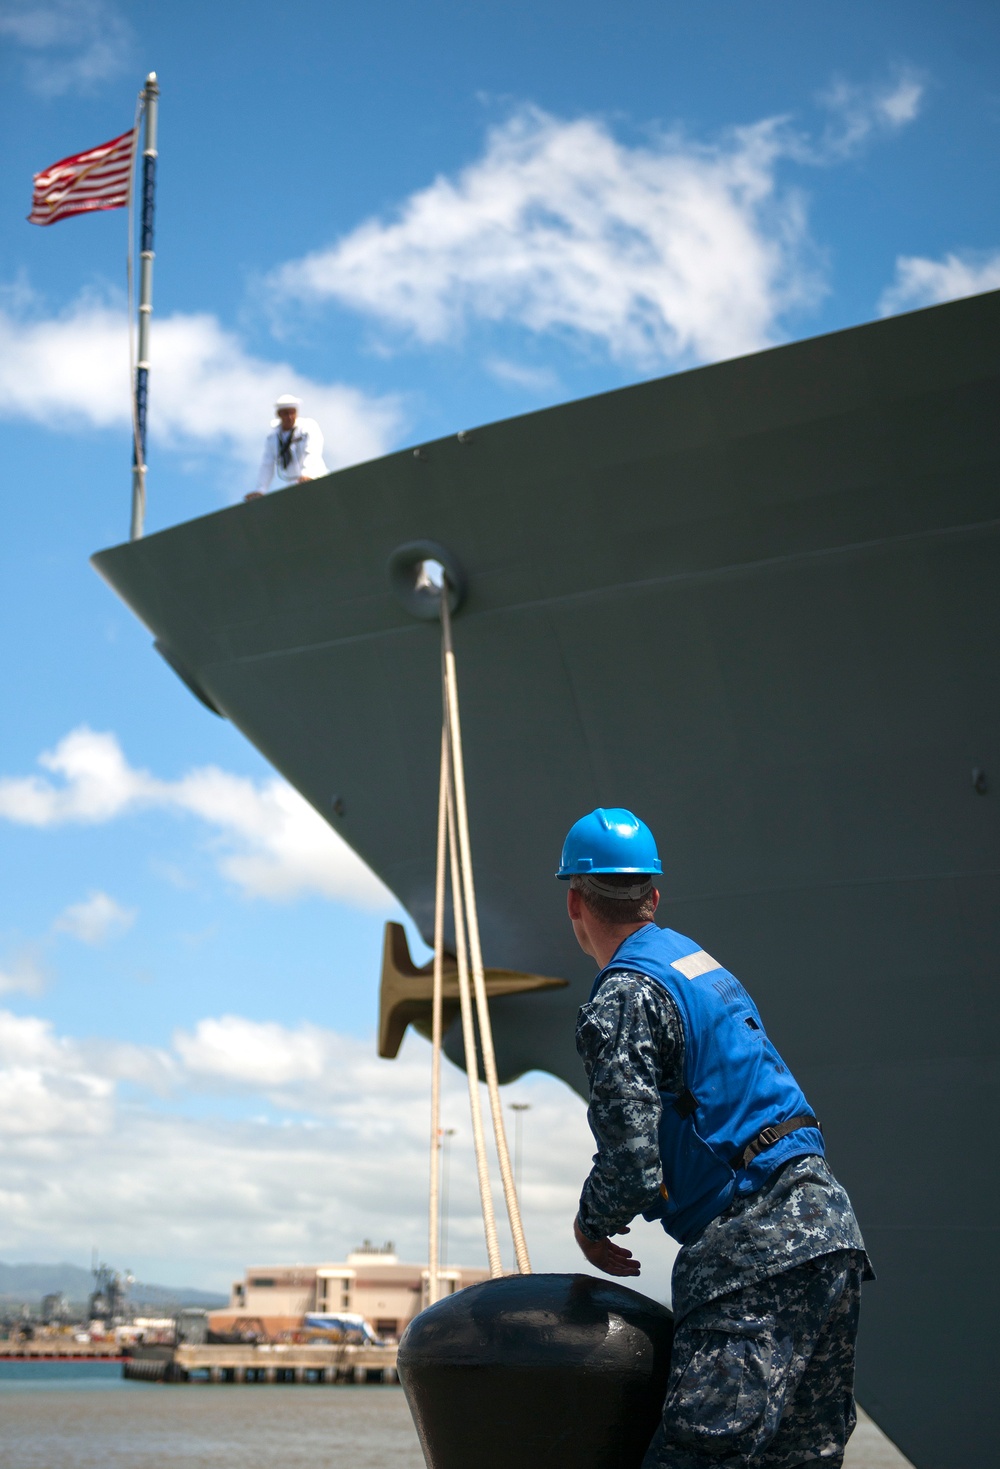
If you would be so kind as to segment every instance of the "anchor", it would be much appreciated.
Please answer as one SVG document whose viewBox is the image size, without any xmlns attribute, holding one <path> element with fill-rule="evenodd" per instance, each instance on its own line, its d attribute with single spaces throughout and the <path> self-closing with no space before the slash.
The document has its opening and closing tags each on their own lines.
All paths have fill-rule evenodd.
<svg viewBox="0 0 1000 1469">
<path fill-rule="evenodd" d="M 433 961 L 419 967 L 413 962 L 403 926 L 393 921 L 385 924 L 380 992 L 378 1054 L 389 1060 L 397 1056 L 407 1026 L 411 1025 L 428 1040 L 432 1037 Z M 491 999 L 509 995 L 567 987 L 568 980 L 499 968 L 486 967 L 484 975 L 487 996 Z M 443 956 L 442 977 L 442 1024 L 446 1030 L 460 1011 L 460 998 L 457 958 L 447 953 Z"/>
</svg>

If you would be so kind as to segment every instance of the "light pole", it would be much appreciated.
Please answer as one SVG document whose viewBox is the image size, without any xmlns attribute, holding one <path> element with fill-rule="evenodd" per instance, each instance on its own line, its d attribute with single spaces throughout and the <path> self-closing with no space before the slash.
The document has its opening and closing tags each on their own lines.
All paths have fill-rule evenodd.
<svg viewBox="0 0 1000 1469">
<path fill-rule="evenodd" d="M 522 1119 L 523 1113 L 530 1109 L 530 1104 L 524 1103 L 511 1103 L 510 1108 L 515 1114 L 515 1186 L 519 1196 L 521 1191 L 521 1164 L 522 1142 Z"/>
<path fill-rule="evenodd" d="M 443 1155 L 442 1166 L 441 1235 L 440 1260 L 442 1268 L 446 1263 L 448 1243 L 449 1202 L 449 1181 L 450 1139 L 454 1137 L 457 1129 L 449 1128 L 441 1131 Z"/>
</svg>

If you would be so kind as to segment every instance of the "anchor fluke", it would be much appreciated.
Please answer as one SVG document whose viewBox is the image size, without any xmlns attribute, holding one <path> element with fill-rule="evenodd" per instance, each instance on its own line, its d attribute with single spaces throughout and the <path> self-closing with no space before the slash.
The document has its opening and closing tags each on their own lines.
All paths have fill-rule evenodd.
<svg viewBox="0 0 1000 1469">
<path fill-rule="evenodd" d="M 387 922 L 385 926 L 379 1012 L 379 1056 L 391 1059 L 397 1055 L 407 1026 L 412 1024 L 417 1031 L 430 1039 L 433 983 L 433 962 L 417 967 L 411 957 L 404 928 L 399 923 Z M 488 998 L 566 987 L 568 981 L 561 978 L 542 976 L 498 968 L 487 968 L 484 972 Z M 453 956 L 445 955 L 443 971 L 442 1015 L 444 1029 L 448 1027 L 458 1013 L 460 1004 L 457 963 Z"/>
</svg>

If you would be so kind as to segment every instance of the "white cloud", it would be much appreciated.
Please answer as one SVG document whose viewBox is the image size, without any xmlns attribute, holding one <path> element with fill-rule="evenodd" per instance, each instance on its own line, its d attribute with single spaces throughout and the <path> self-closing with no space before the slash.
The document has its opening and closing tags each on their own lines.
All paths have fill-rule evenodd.
<svg viewBox="0 0 1000 1469">
<path fill-rule="evenodd" d="M 888 127 L 900 127 L 916 119 L 923 101 L 924 84 L 915 74 L 905 74 L 898 79 L 896 86 L 886 90 L 879 95 L 877 101 L 877 115 Z"/>
<path fill-rule="evenodd" d="M 93 93 L 101 84 L 123 73 L 132 61 L 134 46 L 131 28 L 115 8 L 101 0 L 8 0 L 0 6 L 0 34 L 31 53 L 26 62 L 26 76 L 31 89 L 44 96 Z"/>
<path fill-rule="evenodd" d="M 238 1016 L 227 1015 L 216 1019 L 204 1019 L 198 1023 L 193 1034 L 178 1032 L 175 1038 L 175 1048 L 188 1071 L 199 1076 L 266 1089 L 288 1083 L 313 1082 L 323 1075 L 327 1036 L 315 1026 L 305 1025 L 294 1031 L 275 1023 L 253 1022 Z"/>
<path fill-rule="evenodd" d="M 147 773 L 130 769 L 114 735 L 97 733 L 81 726 L 65 737 L 53 751 L 42 752 L 37 763 L 62 779 L 62 785 L 38 776 L 0 779 L 0 816 L 19 824 L 42 827 L 70 822 L 99 823 L 114 818 L 131 806 L 152 799 L 156 784 Z"/>
<path fill-rule="evenodd" d="M 45 989 L 48 977 L 46 969 L 36 948 L 31 946 L 27 946 L 17 951 L 13 956 L 0 970 L 0 994 L 4 993 L 21 992 L 34 995 L 39 994 Z"/>
<path fill-rule="evenodd" d="M 513 321 L 535 333 L 561 333 L 599 341 L 616 357 L 644 363 L 721 357 L 763 346 L 772 339 L 776 318 L 791 305 L 813 300 L 818 291 L 803 262 L 804 224 L 797 199 L 776 189 L 773 165 L 782 150 L 781 129 L 773 120 L 735 131 L 725 142 L 708 148 L 671 135 L 642 148 L 621 145 L 599 119 L 561 120 L 527 107 L 489 135 L 484 155 L 454 179 L 441 178 L 406 200 L 394 222 L 368 221 L 332 247 L 285 266 L 273 280 L 277 291 L 306 300 L 336 299 L 428 343 L 454 341 L 471 320 Z"/>
<path fill-rule="evenodd" d="M 910 67 L 898 68 L 888 80 L 866 85 L 853 84 L 843 80 L 836 81 L 819 99 L 831 115 L 831 121 L 817 147 L 808 152 L 812 162 L 837 162 L 855 153 L 874 136 L 893 133 L 914 121 L 919 114 L 925 90 L 924 79 Z"/>
<path fill-rule="evenodd" d="M 87 1067 L 74 1043 L 55 1037 L 50 1023 L 35 1017 L 20 1017 L 0 1010 L 0 1140 L 58 1136 L 66 1141 L 81 1134 L 98 1135 L 110 1127 L 114 1086 L 114 1080 Z"/>
<path fill-rule="evenodd" d="M 529 365 L 494 356 L 487 359 L 484 364 L 488 372 L 499 381 L 508 386 L 542 394 L 551 394 L 559 389 L 559 380 L 555 372 L 548 368 Z"/>
<path fill-rule="evenodd" d="M 276 900 L 289 899 L 308 892 L 352 901 L 366 907 L 381 907 L 391 900 L 386 889 L 347 845 L 294 789 L 277 777 L 257 783 L 208 766 L 189 773 L 167 789 L 169 802 L 200 817 L 220 832 L 219 865 L 224 875 L 247 893 Z"/>
<path fill-rule="evenodd" d="M 175 315 L 154 321 L 154 363 L 149 422 L 151 435 L 169 448 L 222 452 L 248 467 L 258 460 L 277 394 L 292 390 L 304 400 L 305 410 L 319 421 L 326 437 L 325 461 L 332 469 L 384 454 L 400 424 L 400 407 L 392 397 L 373 398 L 348 385 L 310 381 L 285 363 L 267 361 L 249 354 L 237 335 L 223 328 L 213 315 Z M 84 296 L 59 317 L 44 317 L 23 284 L 8 293 L 8 306 L 0 312 L 0 414 L 73 429 L 82 426 L 130 430 L 127 319 L 124 309 Z"/>
<path fill-rule="evenodd" d="M 253 1262 L 337 1259 L 366 1236 L 394 1239 L 403 1258 L 425 1258 L 429 1111 L 429 1047 L 411 1034 L 393 1063 L 377 1059 L 372 1042 L 309 1026 L 290 1028 L 231 1015 L 203 1020 L 176 1038 L 172 1056 L 149 1047 L 86 1044 L 55 1034 L 49 1022 L 0 1013 L 0 1196 L 6 1252 L 26 1258 L 71 1258 L 97 1237 L 106 1257 L 142 1276 L 224 1286 Z M 593 1147 L 582 1100 L 553 1078 L 534 1074 L 503 1090 L 504 1102 L 525 1101 L 522 1168 L 525 1227 L 536 1269 L 577 1270 L 581 1265 L 570 1227 Z M 484 1252 L 464 1075 L 446 1063 L 443 1080 L 443 1123 L 450 1128 L 449 1260 L 481 1264 Z M 635 1233 L 645 1267 L 642 1284 L 651 1294 L 665 1293 L 672 1251 L 660 1232 L 640 1227 Z M 233 1104 L 259 1112 L 256 1120 L 233 1120 Z M 494 1189 L 501 1222 L 504 1210 L 493 1164 Z M 152 1083 L 161 1090 L 154 1102 L 143 1089 Z"/>
<path fill-rule="evenodd" d="M 710 145 L 674 133 L 658 136 L 643 146 L 623 145 L 600 118 L 565 121 L 529 106 L 489 133 L 483 155 L 453 178 L 441 177 L 403 202 L 393 221 L 370 219 L 332 245 L 285 265 L 271 277 L 277 296 L 305 301 L 335 300 L 425 344 L 455 343 L 473 322 L 511 322 L 536 334 L 555 334 L 602 347 L 614 357 L 647 366 L 712 360 L 761 348 L 778 339 L 782 317 L 791 309 L 815 305 L 825 289 L 814 267 L 802 201 L 794 189 L 779 184 L 778 169 L 783 159 L 816 166 L 844 159 L 871 139 L 900 129 L 918 114 L 924 83 L 910 70 L 899 70 L 886 82 L 863 87 L 838 82 L 822 99 L 832 118 L 821 140 L 813 141 L 778 117 L 734 130 Z M 507 381 L 525 381 L 524 370 L 494 358 L 487 368 Z"/>
<path fill-rule="evenodd" d="M 134 921 L 136 914 L 135 910 L 125 908 L 104 892 L 94 891 L 85 899 L 66 908 L 55 921 L 54 930 L 64 932 L 88 945 L 99 945 L 116 933 L 126 930 Z"/>
<path fill-rule="evenodd" d="M 0 1011 L 0 1067 L 15 1064 L 33 1064 L 49 1068 L 58 1067 L 69 1052 L 67 1045 L 56 1039 L 50 1022 L 33 1016 L 20 1017 L 6 1011 Z"/>
<path fill-rule="evenodd" d="M 171 782 L 129 765 L 115 736 L 80 726 L 38 761 L 56 779 L 35 775 L 0 779 L 0 816 L 15 823 L 43 828 L 71 823 L 98 824 L 140 809 L 159 809 L 196 815 L 214 831 L 212 845 L 220 871 L 248 895 L 283 901 L 311 892 L 375 909 L 391 901 L 386 889 L 348 846 L 298 793 L 277 777 L 258 782 L 212 767 L 200 767 Z"/>
<path fill-rule="evenodd" d="M 941 260 L 918 257 L 898 257 L 896 263 L 896 280 L 884 292 L 879 303 L 880 313 L 884 316 L 929 305 L 975 295 L 1000 288 L 1000 250 L 993 252 L 973 252 L 949 253 Z"/>
</svg>

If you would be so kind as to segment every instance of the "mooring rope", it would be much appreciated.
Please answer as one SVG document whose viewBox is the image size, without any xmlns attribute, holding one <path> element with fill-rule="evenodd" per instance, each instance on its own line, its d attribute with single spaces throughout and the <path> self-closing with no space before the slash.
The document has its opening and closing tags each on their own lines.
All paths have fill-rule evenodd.
<svg viewBox="0 0 1000 1469">
<path fill-rule="evenodd" d="M 455 825 L 455 806 L 451 765 L 449 759 L 446 786 L 446 801 L 448 836 L 462 1029 L 472 1128 L 484 1229 L 491 1276 L 498 1277 L 503 1273 L 489 1172 L 479 1093 L 478 1062 L 467 956 L 467 942 Z"/>
<path fill-rule="evenodd" d="M 518 1272 L 532 1272 L 524 1234 L 503 1117 L 479 931 L 467 807 L 455 657 L 453 649 L 447 578 L 443 578 L 440 599 L 442 632 L 445 721 L 448 768 L 448 821 L 460 988 L 465 946 L 465 932 L 459 939 L 459 909 L 464 905 L 468 942 L 484 1066 L 500 1172 Z M 484 1201 L 484 1219 L 492 1275 L 502 1272 L 493 1266 L 493 1247 L 499 1260 L 494 1217 L 492 1230 L 493 1244 Z M 470 1098 L 475 1095 L 474 1119 L 478 1111 L 478 1065 L 470 1069 Z M 475 1056 L 473 1034 L 471 1053 L 466 1039 L 466 1063 Z M 461 894 L 457 879 L 460 866 Z M 493 1217 L 491 1194 L 489 1213 Z"/>
<path fill-rule="evenodd" d="M 429 1239 L 428 1304 L 433 1304 L 439 1297 L 439 1253 L 440 1159 L 441 1141 L 440 1118 L 440 1096 L 442 1023 L 443 951 L 447 830 L 447 814 L 448 747 L 446 730 L 442 728 L 437 835 L 435 893 L 432 1011 L 431 1125 L 430 1132 Z"/>
</svg>

